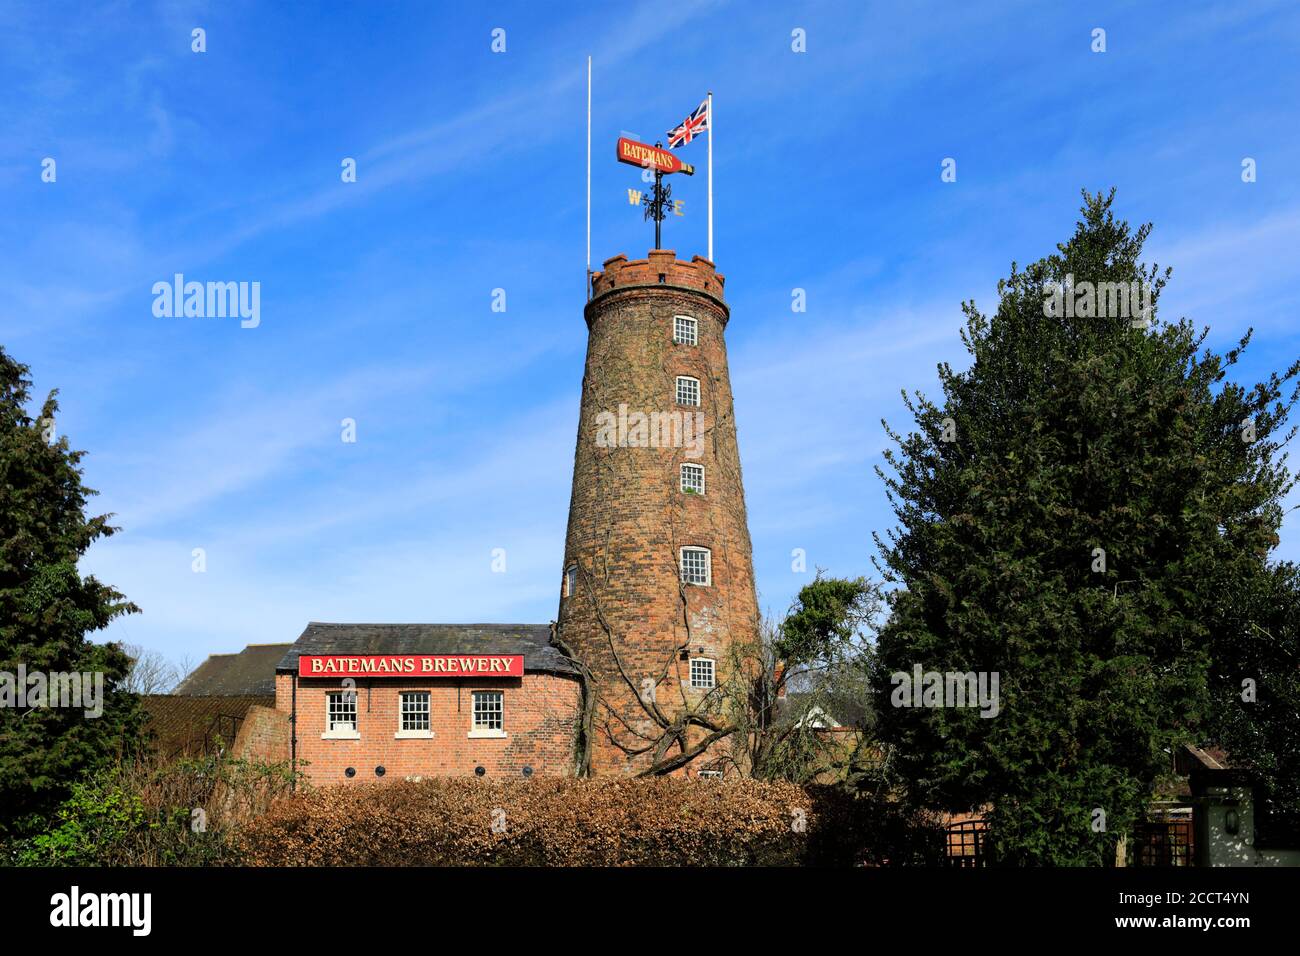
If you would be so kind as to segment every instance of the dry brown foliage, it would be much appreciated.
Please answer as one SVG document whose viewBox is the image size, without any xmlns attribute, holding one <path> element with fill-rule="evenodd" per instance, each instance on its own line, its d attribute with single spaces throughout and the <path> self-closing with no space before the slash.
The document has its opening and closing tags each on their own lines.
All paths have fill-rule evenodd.
<svg viewBox="0 0 1300 956">
<path fill-rule="evenodd" d="M 364 865 L 480 865 L 569 866 L 794 865 L 812 862 L 848 862 L 843 818 L 850 803 L 794 784 L 748 780 L 713 781 L 655 778 L 622 780 L 542 779 L 502 782 L 448 778 L 416 783 L 388 783 L 329 788 L 279 801 L 238 835 L 244 863 L 275 866 Z M 823 859 L 827 847 L 837 847 L 838 859 Z"/>
</svg>

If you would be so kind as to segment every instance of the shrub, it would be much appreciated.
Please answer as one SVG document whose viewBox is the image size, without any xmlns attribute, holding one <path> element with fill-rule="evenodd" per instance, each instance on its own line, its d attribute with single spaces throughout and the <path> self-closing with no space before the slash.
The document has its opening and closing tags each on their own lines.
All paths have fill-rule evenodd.
<svg viewBox="0 0 1300 956">
<path fill-rule="evenodd" d="M 864 837 L 874 829 L 862 816 L 867 804 L 839 790 L 748 780 L 704 782 L 662 777 L 621 781 L 557 779 L 499 782 L 446 778 L 417 783 L 383 783 L 324 789 L 280 801 L 238 833 L 235 841 L 242 861 L 256 865 L 285 866 L 354 865 L 699 866 L 842 864 L 884 861 L 881 854 L 865 849 Z"/>
<path fill-rule="evenodd" d="M 106 850 L 124 845 L 138 830 L 151 826 L 146 809 L 139 797 L 116 784 L 96 781 L 73 784 L 71 795 L 57 808 L 57 826 L 18 844 L 15 862 L 21 865 L 94 865 L 100 863 Z"/>
<path fill-rule="evenodd" d="M 129 866 L 196 865 L 235 862 L 231 837 L 237 827 L 253 818 L 288 789 L 291 776 L 286 766 L 253 762 L 216 754 L 168 761 L 154 756 L 120 762 L 73 785 L 70 797 L 61 804 L 43 833 L 12 843 L 5 854 L 13 864 L 41 866 Z"/>
</svg>

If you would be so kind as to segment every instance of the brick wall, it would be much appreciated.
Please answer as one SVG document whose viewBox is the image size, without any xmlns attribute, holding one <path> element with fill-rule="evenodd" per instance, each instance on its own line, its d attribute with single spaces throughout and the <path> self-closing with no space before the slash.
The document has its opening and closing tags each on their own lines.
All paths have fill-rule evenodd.
<svg viewBox="0 0 1300 956">
<path fill-rule="evenodd" d="M 577 593 L 561 597 L 558 615 L 560 636 L 591 671 L 599 700 L 592 767 L 594 773 L 623 773 L 645 768 L 650 756 L 629 757 L 610 737 L 627 747 L 643 747 L 662 732 L 639 698 L 652 686 L 656 708 L 670 721 L 704 695 L 689 687 L 689 657 L 707 657 L 716 660 L 719 682 L 728 680 L 726 665 L 732 644 L 757 638 L 759 620 L 724 334 L 730 311 L 722 300 L 723 279 L 707 260 L 677 261 L 674 252 L 662 249 L 637 262 L 614 256 L 593 279 L 593 298 L 584 312 L 589 331 L 564 567 L 579 566 Z M 613 447 L 598 435 L 603 413 L 619 414 L 620 405 L 644 413 L 703 412 L 703 446 Z M 711 586 L 679 586 L 679 548 L 699 546 L 711 551 Z M 706 473 L 703 496 L 681 492 L 680 465 L 702 464 Z M 675 387 L 678 375 L 700 380 L 700 407 L 678 406 Z M 698 343 L 692 346 L 673 342 L 674 316 L 695 318 Z"/>
<path fill-rule="evenodd" d="M 231 749 L 232 756 L 240 758 L 271 763 L 286 762 L 290 758 L 289 718 L 287 713 L 271 707 L 256 705 L 248 708 Z"/>
<path fill-rule="evenodd" d="M 351 782 L 374 782 L 376 766 L 385 767 L 385 779 L 403 779 L 408 776 L 470 775 L 482 765 L 488 777 L 519 777 L 527 765 L 537 774 L 562 775 L 571 773 L 580 688 L 576 678 L 544 673 L 529 673 L 520 678 L 480 679 L 475 681 L 359 679 L 356 688 L 359 739 L 322 739 L 326 731 L 326 693 L 342 689 L 338 680 L 299 679 L 297 690 L 297 754 L 302 772 L 317 786 Z M 471 738 L 472 692 L 476 690 L 502 690 L 505 738 Z M 401 691 L 429 691 L 432 738 L 397 739 Z M 287 715 L 293 702 L 293 674 L 277 674 L 277 710 Z M 349 766 L 357 771 L 352 779 L 344 774 Z"/>
</svg>

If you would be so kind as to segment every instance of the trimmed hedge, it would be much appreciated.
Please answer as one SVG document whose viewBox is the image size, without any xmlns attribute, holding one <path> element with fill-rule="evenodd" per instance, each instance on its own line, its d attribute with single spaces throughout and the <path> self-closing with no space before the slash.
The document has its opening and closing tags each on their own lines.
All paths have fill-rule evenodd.
<svg viewBox="0 0 1300 956">
<path fill-rule="evenodd" d="M 707 782 L 668 778 L 610 781 L 549 778 L 504 782 L 446 778 L 415 783 L 401 782 L 326 788 L 279 801 L 240 832 L 238 847 L 246 864 L 277 866 L 365 865 L 694 866 L 847 864 L 882 861 L 864 847 L 865 804 L 838 790 L 747 780 Z"/>
</svg>

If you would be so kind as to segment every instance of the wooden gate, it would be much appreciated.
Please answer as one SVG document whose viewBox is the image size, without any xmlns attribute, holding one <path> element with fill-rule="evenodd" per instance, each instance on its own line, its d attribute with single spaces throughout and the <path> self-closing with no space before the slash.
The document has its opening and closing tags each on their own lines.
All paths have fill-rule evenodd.
<svg viewBox="0 0 1300 956">
<path fill-rule="evenodd" d="M 987 865 L 985 839 L 987 825 L 984 820 L 975 819 L 953 824 L 946 828 L 946 848 L 945 863 L 949 866 L 961 868 L 983 867 Z"/>
</svg>

